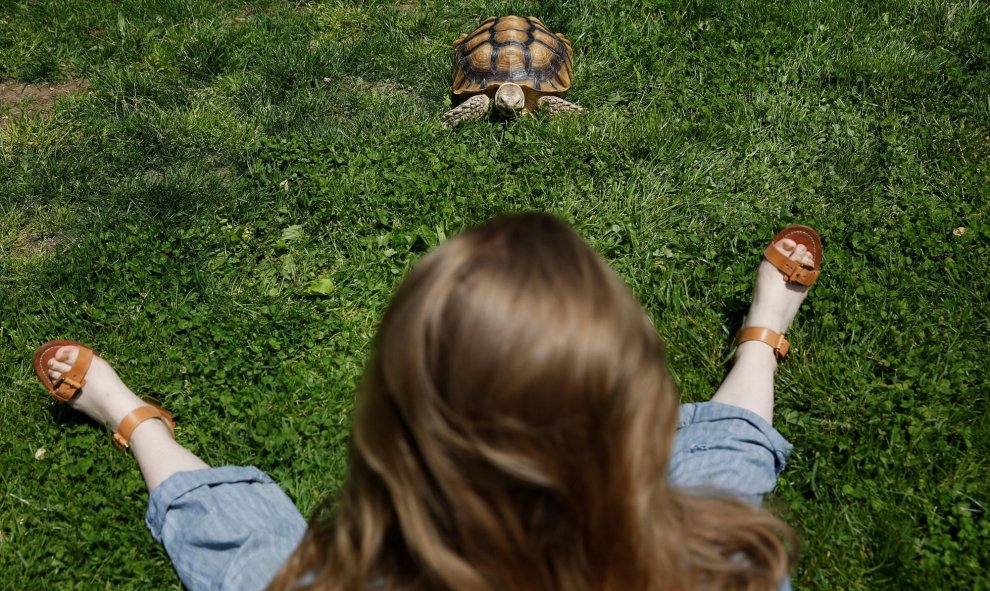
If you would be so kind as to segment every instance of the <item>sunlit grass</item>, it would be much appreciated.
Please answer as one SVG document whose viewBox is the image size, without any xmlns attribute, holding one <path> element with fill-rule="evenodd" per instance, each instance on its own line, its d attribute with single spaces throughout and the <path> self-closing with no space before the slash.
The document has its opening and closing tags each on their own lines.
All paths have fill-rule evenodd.
<svg viewBox="0 0 990 591">
<path fill-rule="evenodd" d="M 156 396 L 178 416 L 180 440 L 213 464 L 254 464 L 271 473 L 306 512 L 344 477 L 348 416 L 355 386 L 381 313 L 407 267 L 443 239 L 502 210 L 553 210 L 571 222 L 613 264 L 643 302 L 668 346 L 670 367 L 686 400 L 705 400 L 725 373 L 731 337 L 748 305 L 750 281 L 764 243 L 786 222 L 817 226 L 825 241 L 825 269 L 790 335 L 796 350 L 779 370 L 778 427 L 797 447 L 772 503 L 805 539 L 794 587 L 804 589 L 987 589 L 981 565 L 989 562 L 987 393 L 990 160 L 990 11 L 984 3 L 904 1 L 878 5 L 849 2 L 535 3 L 180 2 L 61 0 L 0 6 L 0 79 L 49 83 L 85 77 L 90 92 L 62 98 L 51 112 L 12 118 L 0 131 L 0 373 L 0 569 L 11 588 L 179 589 L 166 558 L 141 525 L 146 497 L 132 459 L 117 452 L 101 429 L 48 402 L 29 365 L 32 351 L 49 338 L 77 338 L 98 348 L 137 392 Z M 590 109 L 585 119 L 471 123 L 453 133 L 440 128 L 439 117 L 449 106 L 450 41 L 488 15 L 534 14 L 575 42 L 575 85 L 569 98 Z"/>
</svg>

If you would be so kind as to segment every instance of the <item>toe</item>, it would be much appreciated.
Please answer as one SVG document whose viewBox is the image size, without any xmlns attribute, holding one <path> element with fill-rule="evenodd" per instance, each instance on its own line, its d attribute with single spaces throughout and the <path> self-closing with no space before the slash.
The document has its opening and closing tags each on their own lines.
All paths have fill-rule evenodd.
<svg viewBox="0 0 990 591">
<path fill-rule="evenodd" d="M 56 360 L 57 359 L 51 359 L 48 364 L 51 371 L 65 373 L 71 369 L 71 364 Z"/>
<path fill-rule="evenodd" d="M 776 242 L 775 245 L 778 250 L 789 257 L 793 258 L 792 254 L 798 245 L 795 241 L 790 239 L 785 238 Z"/>
<path fill-rule="evenodd" d="M 813 268 L 815 264 L 814 257 L 811 252 L 805 245 L 798 245 L 790 255 L 789 255 L 792 260 L 800 262 L 804 266 Z"/>
<path fill-rule="evenodd" d="M 65 363 L 51 358 L 48 362 L 48 372 L 49 377 L 53 382 L 58 380 L 63 374 L 71 369 L 71 365 Z"/>
<path fill-rule="evenodd" d="M 71 366 L 75 361 L 79 353 L 79 347 L 70 345 L 61 347 L 56 353 L 54 357 L 55 360 L 63 362 Z"/>
</svg>

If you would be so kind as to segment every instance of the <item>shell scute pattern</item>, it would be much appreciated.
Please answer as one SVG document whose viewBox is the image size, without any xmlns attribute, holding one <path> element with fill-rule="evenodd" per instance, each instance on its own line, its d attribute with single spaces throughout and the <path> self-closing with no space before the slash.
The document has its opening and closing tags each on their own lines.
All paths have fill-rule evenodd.
<svg viewBox="0 0 990 591">
<path fill-rule="evenodd" d="M 464 52 L 469 55 L 470 55 L 480 46 L 488 43 L 489 39 L 487 35 L 476 35 L 469 38 L 464 41 Z"/>
<path fill-rule="evenodd" d="M 470 34 L 455 42 L 455 62 L 453 86 L 454 95 L 461 98 L 482 93 L 492 96 L 502 82 L 514 82 L 525 90 L 528 104 L 544 95 L 563 96 L 570 87 L 573 71 L 572 61 L 573 53 L 570 42 L 561 35 L 554 35 L 538 18 L 509 16 L 488 18 Z"/>
</svg>

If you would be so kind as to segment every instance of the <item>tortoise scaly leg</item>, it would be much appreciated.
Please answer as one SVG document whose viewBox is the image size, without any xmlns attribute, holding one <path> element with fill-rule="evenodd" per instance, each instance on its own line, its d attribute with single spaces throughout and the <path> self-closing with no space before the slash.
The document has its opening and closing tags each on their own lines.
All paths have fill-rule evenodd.
<svg viewBox="0 0 990 591">
<path fill-rule="evenodd" d="M 461 104 L 445 113 L 441 118 L 443 127 L 450 129 L 454 128 L 461 123 L 465 121 L 479 119 L 487 113 L 490 105 L 490 98 L 486 95 L 476 95 L 466 100 Z"/>
<path fill-rule="evenodd" d="M 565 100 L 556 96 L 545 96 L 540 98 L 537 102 L 538 109 L 549 114 L 554 115 L 569 113 L 576 114 L 586 114 L 587 109 L 583 107 Z"/>
</svg>

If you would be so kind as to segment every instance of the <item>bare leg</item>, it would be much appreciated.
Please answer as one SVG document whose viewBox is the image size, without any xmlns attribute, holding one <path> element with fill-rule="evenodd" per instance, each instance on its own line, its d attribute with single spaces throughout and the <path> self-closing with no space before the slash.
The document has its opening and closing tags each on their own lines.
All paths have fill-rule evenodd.
<svg viewBox="0 0 990 591">
<path fill-rule="evenodd" d="M 713 397 L 713 401 L 738 406 L 752 411 L 772 423 L 774 400 L 774 375 L 777 363 L 773 349 L 762 342 L 750 341 L 738 345 L 733 367 Z M 782 273 L 764 258 L 759 266 L 755 283 L 753 301 L 743 326 L 760 326 L 784 333 L 790 325 L 807 293 L 807 287 L 785 282 Z M 776 247 L 790 258 L 813 266 L 814 260 L 805 247 L 785 238 L 777 243 Z"/>
<path fill-rule="evenodd" d="M 178 472 L 202 469 L 210 467 L 199 458 L 174 441 L 168 429 L 161 421 L 152 419 L 141 422 L 131 435 L 130 446 L 138 462 L 149 491 L 155 488 L 170 476 Z M 95 356 L 86 375 L 86 384 L 68 404 L 115 432 L 121 420 L 134 409 L 148 404 L 133 393 L 120 379 L 112 367 L 99 357 Z M 61 348 L 50 362 L 48 374 L 54 381 L 64 372 L 68 371 L 78 356 L 78 347 L 66 346 Z"/>
</svg>

